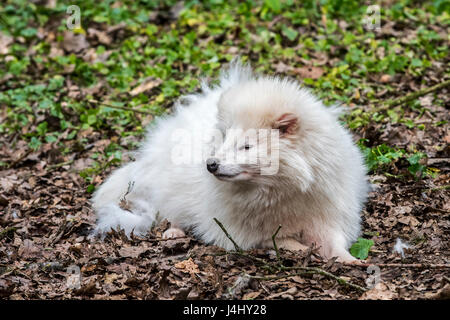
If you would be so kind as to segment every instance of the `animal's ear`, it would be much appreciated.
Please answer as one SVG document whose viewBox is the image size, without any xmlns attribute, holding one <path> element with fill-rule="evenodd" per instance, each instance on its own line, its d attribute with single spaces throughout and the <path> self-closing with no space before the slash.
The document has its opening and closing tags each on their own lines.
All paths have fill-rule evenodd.
<svg viewBox="0 0 450 320">
<path fill-rule="evenodd" d="M 285 113 L 276 120 L 273 124 L 273 129 L 278 129 L 280 132 L 280 137 L 293 134 L 296 132 L 298 125 L 298 119 L 296 115 L 292 113 Z"/>
</svg>

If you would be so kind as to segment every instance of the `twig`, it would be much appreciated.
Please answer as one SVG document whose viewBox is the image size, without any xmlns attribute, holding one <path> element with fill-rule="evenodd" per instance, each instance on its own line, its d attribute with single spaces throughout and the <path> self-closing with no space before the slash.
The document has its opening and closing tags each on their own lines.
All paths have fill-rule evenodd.
<svg viewBox="0 0 450 320">
<path fill-rule="evenodd" d="M 356 267 L 362 267 L 366 268 L 372 265 L 375 265 L 379 267 L 394 268 L 415 268 L 424 269 L 428 268 L 435 269 L 441 269 L 450 268 L 450 264 L 437 264 L 415 263 L 408 264 L 396 263 L 379 263 L 381 264 L 375 263 L 372 264 L 368 263 L 353 264 L 351 263 L 345 263 L 345 265 Z"/>
<path fill-rule="evenodd" d="M 72 164 L 74 161 L 72 160 L 68 160 L 70 161 L 67 161 L 51 165 L 47 166 L 46 170 L 49 171 L 51 171 L 58 168 L 63 167 L 63 166 Z"/>
<path fill-rule="evenodd" d="M 322 275 L 332 279 L 336 280 L 339 284 L 351 287 L 363 292 L 367 291 L 367 289 L 360 286 L 347 281 L 342 278 L 322 269 L 317 267 L 297 267 L 293 266 L 295 267 L 283 267 L 284 270 L 302 270 Z"/>
<path fill-rule="evenodd" d="M 315 274 L 315 272 L 311 272 L 303 271 L 305 272 L 300 272 L 287 274 L 276 276 L 266 276 L 268 277 L 260 276 L 255 276 L 249 275 L 250 278 L 253 279 L 261 281 L 270 281 L 282 279 L 291 277 L 296 276 L 301 276 L 307 274 Z"/>
<path fill-rule="evenodd" d="M 444 186 L 439 186 L 434 188 L 424 189 L 424 191 L 433 191 L 446 190 L 450 189 L 450 185 L 442 185 Z"/>
<path fill-rule="evenodd" d="M 110 103 L 100 102 L 101 101 L 91 99 L 87 101 L 90 102 L 90 103 L 103 105 L 108 107 L 113 108 L 129 111 L 131 111 L 137 113 L 145 114 L 150 115 L 154 115 L 152 112 L 148 111 L 135 109 L 130 107 L 121 106 L 117 106 L 109 104 Z"/>
<path fill-rule="evenodd" d="M 244 252 L 243 251 L 230 235 L 229 235 L 227 231 L 221 222 L 215 218 L 213 218 L 214 220 L 222 230 L 227 237 L 232 242 L 234 246 L 236 251 L 240 253 Z"/>
<path fill-rule="evenodd" d="M 190 237 L 186 236 L 182 236 L 182 237 L 164 238 L 158 238 L 146 239 L 146 241 L 151 242 L 162 242 L 172 240 L 184 239 L 188 239 Z"/>
<path fill-rule="evenodd" d="M 443 88 L 450 86 L 450 80 L 447 80 L 434 86 L 408 94 L 408 95 L 396 99 L 392 99 L 385 102 L 381 105 L 377 107 L 375 107 L 373 111 L 375 112 L 384 111 L 396 106 L 400 105 L 432 92 L 436 91 Z"/>
<path fill-rule="evenodd" d="M 15 167 L 29 155 L 36 150 L 31 149 L 28 149 L 25 153 L 15 160 L 14 160 L 9 164 L 9 168 L 13 168 Z"/>
<path fill-rule="evenodd" d="M 276 231 L 272 236 L 272 240 L 277 259 L 280 264 L 281 266 L 282 264 L 278 248 L 275 240 L 278 233 L 282 226 L 280 225 L 279 225 Z"/>
</svg>

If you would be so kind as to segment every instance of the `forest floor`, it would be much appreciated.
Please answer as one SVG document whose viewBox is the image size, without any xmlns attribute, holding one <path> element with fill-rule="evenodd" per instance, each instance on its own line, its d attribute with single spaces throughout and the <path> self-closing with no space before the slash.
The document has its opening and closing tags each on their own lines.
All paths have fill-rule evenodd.
<svg viewBox="0 0 450 320">
<path fill-rule="evenodd" d="M 352 2 L 316 1 L 291 2 L 261 1 L 167 2 L 172 5 L 126 1 L 5 1 L 0 7 L 0 299 L 399 299 L 432 299 L 449 297 L 450 175 L 449 88 L 444 88 L 399 105 L 375 111 L 375 107 L 450 79 L 448 39 L 450 20 L 448 1 L 424 1 L 419 5 L 404 1 L 381 1 L 380 29 L 369 31 L 362 21 L 367 7 Z M 145 126 L 158 116 L 169 112 L 178 96 L 198 90 L 200 78 L 214 79 L 222 65 L 227 64 L 236 54 L 252 64 L 257 71 L 290 76 L 299 80 L 329 104 L 339 102 L 349 106 L 349 112 L 343 120 L 366 156 L 373 188 L 363 212 L 363 238 L 374 241 L 364 266 L 348 266 L 335 261 L 322 261 L 313 247 L 307 252 L 280 251 L 280 262 L 274 250 L 252 250 L 244 253 L 228 252 L 190 237 L 162 241 L 161 234 L 169 225 L 166 221 L 154 226 L 147 236 L 126 238 L 122 232 L 112 231 L 104 240 L 89 237 L 95 225 L 95 216 L 89 201 L 92 193 L 114 168 L 127 161 L 142 139 Z M 69 4 L 79 5 L 82 25 L 68 31 L 66 10 Z M 392 250 L 399 239 L 410 246 L 401 253 Z"/>
</svg>

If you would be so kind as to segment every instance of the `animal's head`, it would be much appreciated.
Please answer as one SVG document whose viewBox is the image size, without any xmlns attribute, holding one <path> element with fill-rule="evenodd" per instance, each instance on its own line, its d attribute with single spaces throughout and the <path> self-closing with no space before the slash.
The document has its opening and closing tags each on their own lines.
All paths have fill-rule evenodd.
<svg viewBox="0 0 450 320">
<path fill-rule="evenodd" d="M 316 104 L 317 102 L 309 93 L 299 88 L 298 84 L 292 81 L 269 78 L 260 78 L 249 80 L 234 86 L 222 94 L 218 104 L 218 122 L 217 127 L 221 133 L 221 140 L 217 145 L 214 155 L 206 161 L 207 170 L 220 180 L 229 181 L 243 181 L 273 184 L 274 180 L 295 175 L 301 179 L 305 187 L 311 182 L 312 176 L 311 170 L 301 154 L 301 145 L 310 125 L 305 121 L 315 115 L 309 114 L 308 108 L 301 107 L 307 104 Z"/>
</svg>

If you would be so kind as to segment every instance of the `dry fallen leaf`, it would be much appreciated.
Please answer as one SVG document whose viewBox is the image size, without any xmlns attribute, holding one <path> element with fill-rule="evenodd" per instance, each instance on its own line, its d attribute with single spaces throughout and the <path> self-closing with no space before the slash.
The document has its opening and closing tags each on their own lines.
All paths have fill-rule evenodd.
<svg viewBox="0 0 450 320">
<path fill-rule="evenodd" d="M 112 40 L 111 38 L 106 32 L 102 31 L 92 28 L 88 28 L 88 34 L 91 36 L 95 36 L 101 44 L 103 44 L 107 45 L 111 44 Z"/>
<path fill-rule="evenodd" d="M 293 69 L 292 68 L 292 67 L 288 65 L 287 65 L 281 61 L 279 61 L 275 66 L 275 71 L 282 74 L 287 72 Z"/>
<path fill-rule="evenodd" d="M 9 51 L 8 46 L 13 42 L 13 38 L 12 37 L 1 32 L 0 33 L 0 54 L 4 55 L 8 54 Z"/>
<path fill-rule="evenodd" d="M 360 300 L 389 300 L 396 299 L 397 297 L 397 293 L 392 291 L 385 283 L 381 282 L 379 282 L 375 287 L 365 292 L 359 299 Z"/>
<path fill-rule="evenodd" d="M 408 225 L 412 227 L 414 227 L 421 223 L 414 217 L 412 216 L 405 216 L 400 218 L 399 217 L 398 222 L 399 222 L 403 224 Z"/>
<path fill-rule="evenodd" d="M 251 292 L 244 294 L 244 295 L 242 299 L 245 300 L 252 300 L 258 297 L 261 293 L 261 291 L 257 291 L 255 292 Z"/>
<path fill-rule="evenodd" d="M 151 78 L 147 78 L 145 81 L 138 86 L 133 89 L 130 93 L 131 96 L 135 96 L 139 94 L 152 89 L 160 85 L 161 84 L 161 80 L 159 79 Z"/>
<path fill-rule="evenodd" d="M 299 75 L 300 78 L 306 78 L 317 79 L 321 77 L 323 75 L 324 71 L 322 68 L 318 67 L 310 66 L 306 66 L 308 67 L 294 68 L 293 71 L 294 73 L 298 75 Z"/>
<path fill-rule="evenodd" d="M 118 274 L 114 273 L 107 273 L 109 274 L 105 274 L 104 281 L 105 283 L 110 284 L 112 283 L 120 277 Z"/>
<path fill-rule="evenodd" d="M 438 300 L 446 300 L 450 299 L 450 284 L 447 283 L 445 286 L 436 293 L 429 293 L 425 294 L 425 298 L 427 299 Z"/>
<path fill-rule="evenodd" d="M 65 31 L 64 34 L 64 39 L 62 43 L 62 46 L 66 51 L 71 52 L 78 52 L 89 47 L 89 43 L 86 39 L 85 35 L 81 34 L 76 34 L 70 31 Z"/>
<path fill-rule="evenodd" d="M 119 250 L 119 254 L 123 257 L 137 258 L 140 254 L 144 252 L 146 249 L 142 247 L 123 247 Z"/>
<path fill-rule="evenodd" d="M 7 177 L 5 178 L 0 178 L 0 189 L 4 191 L 4 192 L 8 192 L 11 191 L 14 186 L 14 180 L 11 179 L 11 177 Z"/>
<path fill-rule="evenodd" d="M 189 258 L 189 259 L 182 261 L 176 264 L 175 265 L 176 268 L 182 271 L 187 273 L 194 274 L 200 272 L 198 265 L 196 265 L 192 259 L 193 258 Z"/>
</svg>

